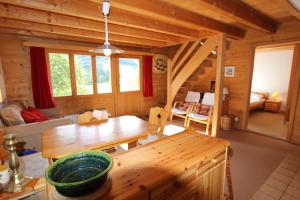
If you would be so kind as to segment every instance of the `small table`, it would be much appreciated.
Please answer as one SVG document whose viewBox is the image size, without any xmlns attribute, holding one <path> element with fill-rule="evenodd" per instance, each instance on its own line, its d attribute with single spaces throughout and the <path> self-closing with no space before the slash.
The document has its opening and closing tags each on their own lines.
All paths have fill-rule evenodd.
<svg viewBox="0 0 300 200">
<path fill-rule="evenodd" d="M 104 122 L 81 125 L 75 124 L 56 127 L 43 132 L 42 135 L 42 156 L 48 159 L 50 163 L 54 159 L 58 159 L 68 154 L 86 150 L 99 149 L 105 149 L 117 146 L 123 143 L 128 143 L 130 148 L 135 147 L 138 140 L 145 137 L 149 134 L 157 131 L 158 126 L 149 123 L 135 116 L 120 116 L 122 117 L 110 118 Z"/>
<path fill-rule="evenodd" d="M 266 100 L 264 106 L 264 110 L 266 111 L 279 112 L 281 107 L 281 101 L 278 101 Z"/>
</svg>

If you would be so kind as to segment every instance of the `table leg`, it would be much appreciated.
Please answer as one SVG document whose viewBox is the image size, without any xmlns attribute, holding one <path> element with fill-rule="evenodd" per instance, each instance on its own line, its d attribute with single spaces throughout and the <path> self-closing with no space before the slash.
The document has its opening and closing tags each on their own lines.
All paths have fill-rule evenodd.
<svg viewBox="0 0 300 200">
<path fill-rule="evenodd" d="M 128 144 L 128 149 L 129 149 L 133 148 L 137 146 L 137 142 L 139 142 L 137 140 L 129 143 Z"/>
</svg>

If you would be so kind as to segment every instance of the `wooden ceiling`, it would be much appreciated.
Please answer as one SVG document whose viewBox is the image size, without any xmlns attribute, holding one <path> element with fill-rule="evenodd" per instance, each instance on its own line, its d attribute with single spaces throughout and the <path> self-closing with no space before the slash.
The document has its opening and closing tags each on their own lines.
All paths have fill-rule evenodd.
<svg viewBox="0 0 300 200">
<path fill-rule="evenodd" d="M 225 32 L 232 38 L 236 39 L 243 38 L 248 29 L 254 29 L 266 33 L 275 33 L 278 23 L 280 23 L 282 18 L 293 17 L 300 18 L 298 12 L 284 0 L 275 0 L 271 4 L 269 0 L 226 0 L 226 4 L 223 0 L 116 0 L 110 0 L 111 6 L 109 21 L 109 38 L 112 44 L 127 46 L 145 48 L 157 48 L 170 46 L 202 38 L 206 38 L 220 32 Z M 104 19 L 101 12 L 102 0 L 0 0 L 0 32 L 21 35 L 79 41 L 93 43 L 102 43 L 104 39 Z"/>
</svg>

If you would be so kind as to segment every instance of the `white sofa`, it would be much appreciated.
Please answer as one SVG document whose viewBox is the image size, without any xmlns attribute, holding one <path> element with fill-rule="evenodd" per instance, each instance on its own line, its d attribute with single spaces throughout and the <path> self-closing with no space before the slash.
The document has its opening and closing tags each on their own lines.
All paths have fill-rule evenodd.
<svg viewBox="0 0 300 200">
<path fill-rule="evenodd" d="M 5 134 L 7 134 L 12 133 L 16 135 L 17 141 L 22 141 L 26 142 L 26 147 L 33 148 L 35 148 L 37 151 L 41 151 L 41 133 L 46 130 L 55 127 L 65 125 L 72 124 L 72 121 L 68 118 L 61 118 L 59 115 L 59 110 L 56 108 L 53 108 L 49 109 L 40 109 L 41 113 L 42 112 L 49 117 L 49 120 L 41 122 L 30 123 L 3 127 Z"/>
</svg>

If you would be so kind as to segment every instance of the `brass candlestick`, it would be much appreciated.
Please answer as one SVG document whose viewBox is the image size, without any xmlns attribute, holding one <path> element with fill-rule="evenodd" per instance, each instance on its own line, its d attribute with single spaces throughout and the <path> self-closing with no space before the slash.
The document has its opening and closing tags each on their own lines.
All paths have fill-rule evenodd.
<svg viewBox="0 0 300 200">
<path fill-rule="evenodd" d="M 22 172 L 19 171 L 19 166 L 20 166 L 18 158 L 16 152 L 16 142 L 17 144 L 16 138 L 14 134 L 9 134 L 4 137 L 4 148 L 10 153 L 9 156 L 9 167 L 12 171 L 9 184 L 4 188 L 4 191 L 11 192 L 21 192 L 22 190 L 22 186 L 23 186 L 28 183 L 31 179 L 23 176 Z"/>
</svg>

